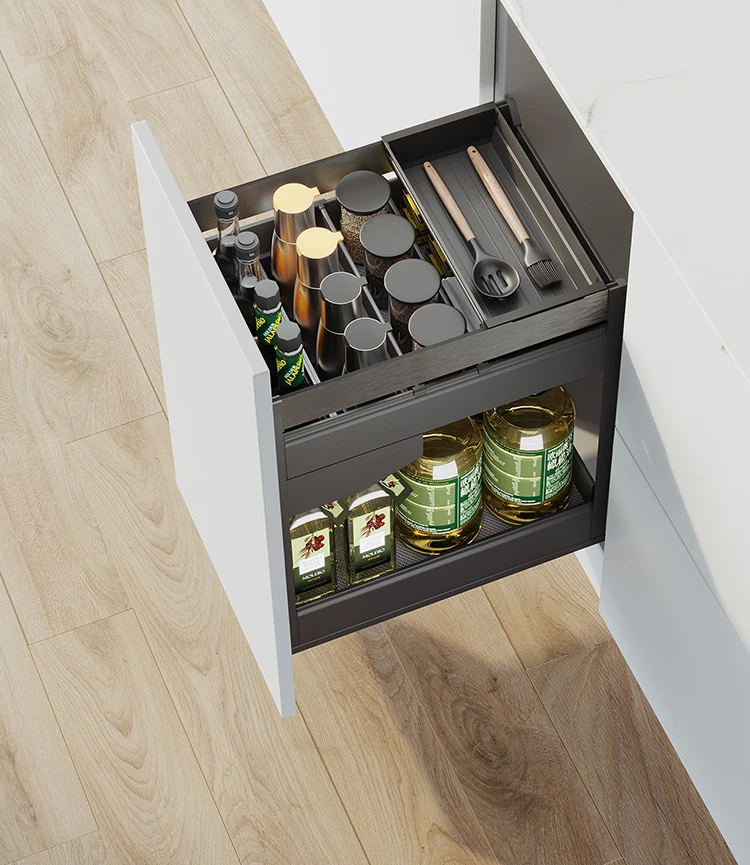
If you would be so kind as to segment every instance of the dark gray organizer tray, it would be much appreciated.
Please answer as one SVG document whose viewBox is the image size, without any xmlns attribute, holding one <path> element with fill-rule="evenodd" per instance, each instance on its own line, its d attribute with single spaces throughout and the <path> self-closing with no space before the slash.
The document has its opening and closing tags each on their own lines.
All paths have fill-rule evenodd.
<svg viewBox="0 0 750 865">
<path fill-rule="evenodd" d="M 447 257 L 455 275 L 444 280 L 439 300 L 459 307 L 468 319 L 466 335 L 419 352 L 401 353 L 394 339 L 389 340 L 390 359 L 377 365 L 273 399 L 283 525 L 294 514 L 359 491 L 419 456 L 422 432 L 561 383 L 573 387 L 581 381 L 594 382 L 598 396 L 579 423 L 596 441 L 595 454 L 584 461 L 577 451 L 574 460 L 574 492 L 567 510 L 523 527 L 508 527 L 486 512 L 482 532 L 473 544 L 435 558 L 412 555 L 398 544 L 397 571 L 297 608 L 288 549 L 286 566 L 293 650 L 300 650 L 602 540 L 604 535 L 625 302 L 625 283 L 611 278 L 507 106 L 483 106 L 388 137 L 380 142 L 238 186 L 242 223 L 259 235 L 266 271 L 273 225 L 271 206 L 274 189 L 291 180 L 317 186 L 322 192 L 317 211 L 317 224 L 337 228 L 340 211 L 332 193 L 339 179 L 352 170 L 366 168 L 390 176 L 395 204 L 399 204 L 403 183 L 417 203 L 432 235 Z M 468 251 L 440 205 L 421 184 L 422 162 L 429 159 L 438 167 L 483 242 L 491 239 L 505 256 L 514 240 L 486 210 L 492 206 L 482 186 L 462 185 L 447 171 L 469 144 L 476 144 L 495 171 L 531 233 L 553 257 L 563 277 L 562 285 L 546 293 L 535 290 L 519 261 L 523 282 L 511 305 L 494 309 L 471 290 Z M 201 229 L 209 234 L 214 227 L 212 194 L 188 203 Z M 341 269 L 358 272 L 343 243 L 340 252 Z M 366 298 L 367 314 L 380 317 L 376 305 Z M 468 213 L 484 214 L 482 223 Z"/>
</svg>

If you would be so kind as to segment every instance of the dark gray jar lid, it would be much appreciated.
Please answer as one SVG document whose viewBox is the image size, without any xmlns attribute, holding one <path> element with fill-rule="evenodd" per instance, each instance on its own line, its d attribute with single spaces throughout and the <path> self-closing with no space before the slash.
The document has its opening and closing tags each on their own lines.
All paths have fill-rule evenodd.
<svg viewBox="0 0 750 865">
<path fill-rule="evenodd" d="M 389 329 L 388 326 L 379 321 L 369 318 L 359 318 L 348 324 L 345 330 L 345 340 L 351 348 L 358 351 L 371 351 L 380 347 L 384 342 Z"/>
<path fill-rule="evenodd" d="M 414 312 L 410 318 L 408 327 L 410 335 L 416 344 L 424 348 L 462 335 L 466 332 L 466 320 L 462 313 L 455 308 L 442 303 L 435 303 L 421 307 Z"/>
<path fill-rule="evenodd" d="M 381 258 L 394 258 L 405 255 L 413 247 L 416 237 L 415 230 L 411 223 L 405 218 L 394 214 L 380 214 L 367 221 L 360 231 L 360 242 L 367 252 Z"/>
<path fill-rule="evenodd" d="M 360 296 L 362 289 L 367 283 L 360 277 L 350 273 L 339 271 L 327 275 L 321 283 L 320 288 L 324 300 L 338 304 L 350 303 Z"/>
<path fill-rule="evenodd" d="M 275 338 L 276 344 L 280 351 L 289 354 L 298 352 L 302 347 L 302 341 L 300 327 L 295 323 L 284 320 L 279 325 L 276 331 Z"/>
<path fill-rule="evenodd" d="M 354 214 L 365 215 L 375 213 L 387 205 L 390 197 L 390 183 L 381 175 L 368 170 L 358 170 L 345 175 L 336 186 L 336 198 L 345 209 Z"/>
<path fill-rule="evenodd" d="M 215 195 L 213 200 L 216 217 L 224 219 L 231 219 L 235 217 L 239 214 L 239 200 L 237 194 L 231 190 L 224 190 L 219 192 Z"/>
<path fill-rule="evenodd" d="M 261 311 L 267 312 L 271 312 L 276 310 L 280 304 L 280 292 L 278 284 L 273 280 L 265 279 L 257 282 L 254 288 L 255 298 L 255 303 Z M 242 280 L 244 285 L 245 279 Z"/>
<path fill-rule="evenodd" d="M 237 296 L 243 300 L 252 301 L 254 300 L 255 290 L 259 282 L 255 276 L 246 276 L 241 280 L 239 293 Z"/>
<path fill-rule="evenodd" d="M 418 259 L 405 259 L 395 263 L 386 271 L 384 282 L 387 293 L 396 300 L 409 305 L 429 303 L 437 294 L 441 285 L 441 278 L 439 272 L 431 263 Z"/>
<path fill-rule="evenodd" d="M 237 258 L 245 261 L 252 260 L 260 256 L 260 241 L 258 237 L 254 232 L 248 231 L 241 231 L 237 236 L 235 247 Z"/>
</svg>

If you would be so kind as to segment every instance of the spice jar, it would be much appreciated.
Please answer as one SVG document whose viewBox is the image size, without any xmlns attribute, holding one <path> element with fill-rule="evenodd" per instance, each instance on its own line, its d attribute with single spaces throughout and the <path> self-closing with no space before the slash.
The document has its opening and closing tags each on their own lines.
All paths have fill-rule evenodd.
<svg viewBox="0 0 750 865">
<path fill-rule="evenodd" d="M 299 183 L 288 183 L 277 188 L 273 195 L 274 227 L 271 248 L 271 264 L 272 276 L 280 286 L 282 303 L 287 314 L 292 317 L 295 280 L 297 273 L 297 263 L 296 240 L 304 230 L 315 226 L 315 214 L 314 199 L 319 193 L 318 187 L 308 187 Z"/>
<path fill-rule="evenodd" d="M 424 554 L 435 555 L 471 542 L 480 531 L 482 516 L 482 442 L 479 430 L 471 418 L 466 418 L 426 433 L 423 437 L 423 455 L 396 473 L 411 490 L 409 496 L 396 504 L 396 522 L 399 535 L 404 544 Z"/>
<path fill-rule="evenodd" d="M 413 313 L 424 305 L 431 304 L 436 300 L 441 284 L 441 278 L 437 270 L 428 262 L 417 259 L 407 259 L 394 263 L 385 274 L 384 282 L 389 302 L 390 320 L 397 342 L 402 349 L 406 350 L 410 343 L 409 322 Z"/>
<path fill-rule="evenodd" d="M 365 274 L 372 294 L 379 308 L 386 309 L 388 305 L 384 282 L 385 273 L 395 262 L 411 257 L 416 235 L 413 227 L 407 219 L 398 215 L 386 213 L 375 216 L 368 220 L 362 228 L 360 234 L 360 240 L 365 252 Z"/>
<path fill-rule="evenodd" d="M 297 239 L 297 276 L 294 291 L 293 315 L 301 330 L 305 349 L 313 363 L 316 357 L 316 343 L 321 311 L 320 288 L 323 279 L 330 274 L 339 270 L 338 245 L 343 238 L 342 234 L 322 227 L 314 227 L 304 231 Z"/>
<path fill-rule="evenodd" d="M 381 175 L 368 170 L 358 170 L 345 175 L 336 186 L 336 197 L 341 206 L 341 229 L 347 247 L 354 262 L 361 265 L 365 261 L 364 250 L 360 241 L 360 230 L 369 219 L 376 215 L 387 212 L 390 195 L 390 183 Z"/>
<path fill-rule="evenodd" d="M 413 350 L 419 350 L 462 335 L 466 333 L 466 320 L 464 316 L 458 309 L 443 303 L 434 303 L 416 310 L 409 320 L 409 333 L 411 337 Z"/>
</svg>

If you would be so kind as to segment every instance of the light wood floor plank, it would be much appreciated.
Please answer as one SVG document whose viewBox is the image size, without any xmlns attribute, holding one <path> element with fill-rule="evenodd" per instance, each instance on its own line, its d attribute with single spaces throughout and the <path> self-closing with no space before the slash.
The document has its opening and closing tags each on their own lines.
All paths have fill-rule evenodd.
<svg viewBox="0 0 750 865">
<path fill-rule="evenodd" d="M 167 424 L 161 415 L 76 442 L 71 447 L 107 542 L 218 806 L 243 863 L 270 865 L 366 865 L 364 855 L 313 742 L 300 716 L 281 720 L 175 484 Z"/>
<path fill-rule="evenodd" d="M 415 690 L 501 863 L 510 860 L 518 865 L 604 865 L 620 855 L 483 592 L 475 590 L 392 620 L 384 626 Z"/>
<path fill-rule="evenodd" d="M 241 122 L 266 172 L 270 174 L 339 152 L 341 148 L 327 120 L 263 4 L 260 0 L 177 0 Z M 227 50 L 232 45 L 243 46 L 240 51 Z"/>
<path fill-rule="evenodd" d="M 524 667 L 529 668 L 585 647 L 591 646 L 608 638 L 608 630 L 598 611 L 598 598 L 575 556 L 570 555 L 488 584 L 485 588 L 485 592 Z"/>
<path fill-rule="evenodd" d="M 0 861 L 2 865 L 96 830 L 96 825 L 82 788 L 3 584 L 0 581 Z"/>
<path fill-rule="evenodd" d="M 728 865 L 735 862 L 683 767 L 613 641 L 609 641 L 529 670 L 529 674 L 555 723 L 629 865 L 687 865 Z"/>
<path fill-rule="evenodd" d="M 131 100 L 191 82 L 212 74 L 203 54 L 174 0 L 82 0 L 80 6 L 118 85 L 126 100 Z"/>
<path fill-rule="evenodd" d="M 452 771 L 381 626 L 376 626 L 307 651 L 295 656 L 298 705 L 319 748 L 372 865 L 455 863 L 466 865 L 497 863 Z M 503 865 L 510 860 L 497 857 Z"/>
<path fill-rule="evenodd" d="M 102 263 L 99 267 L 145 370 L 163 408 L 166 406 L 156 325 L 146 250 L 142 250 Z"/>
<path fill-rule="evenodd" d="M 126 103 L 75 0 L 0 0 L 0 47 L 57 174 L 98 261 L 129 253 L 144 246 L 142 235 L 129 127 L 131 120 Z M 49 252 L 48 236 L 56 222 L 46 210 L 46 199 L 33 196 L 26 185 L 30 176 L 16 165 L 9 173 L 18 185 L 5 206 L 12 214 L 16 199 L 23 193 L 36 205 L 36 214 L 42 213 L 46 229 L 44 243 Z M 40 221 L 40 217 L 20 225 L 23 232 L 22 246 L 28 246 Z M 17 141 L 19 154 L 25 146 Z"/>
<path fill-rule="evenodd" d="M 129 105 L 135 120 L 147 120 L 185 196 L 188 200 L 255 179 L 265 174 L 263 169 L 216 79 L 212 77 L 133 101 Z"/>
<path fill-rule="evenodd" d="M 96 831 L 83 837 L 76 839 L 29 857 L 19 860 L 13 865 L 108 865 L 109 861 L 101 839 L 100 833 Z"/>
<path fill-rule="evenodd" d="M 58 435 L 47 403 L 0 301 L 0 532 L 0 568 L 29 642 L 37 641 L 128 608 L 129 604 L 107 552 L 97 523 Z"/>
<path fill-rule="evenodd" d="M 199 768 L 134 613 L 129 611 L 34 645 L 32 651 L 95 814 L 112 864 L 163 865 L 167 863 L 237 863 L 237 858 Z"/>
<path fill-rule="evenodd" d="M 0 279 L 2 294 L 34 371 L 48 399 L 61 436 L 68 441 L 160 410 L 158 401 L 78 227 L 5 67 L 0 63 L 0 103 L 3 107 L 0 123 L 0 163 L 8 167 L 0 173 L 0 199 L 5 203 L 0 213 Z M 54 112 L 55 117 L 76 115 L 71 108 Z M 112 198 L 99 208 L 116 212 Z M 9 22 L 4 20 L 0 33 L 10 32 Z M 0 11 L 8 1 L 0 0 Z"/>
</svg>

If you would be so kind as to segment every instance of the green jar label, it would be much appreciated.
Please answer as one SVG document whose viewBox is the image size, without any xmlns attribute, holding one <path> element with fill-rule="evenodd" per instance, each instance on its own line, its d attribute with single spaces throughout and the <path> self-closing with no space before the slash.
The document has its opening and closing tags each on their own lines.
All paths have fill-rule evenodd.
<svg viewBox="0 0 750 865">
<path fill-rule="evenodd" d="M 279 352 L 277 347 L 276 354 L 276 363 L 278 376 L 280 382 L 285 388 L 290 389 L 304 385 L 305 381 L 304 366 L 304 362 L 302 352 L 295 356 L 291 357 Z"/>
<path fill-rule="evenodd" d="M 254 306 L 255 314 L 256 332 L 258 339 L 269 345 L 273 345 L 274 340 L 277 329 L 282 320 L 282 315 L 281 306 L 274 312 L 263 312 Z"/>
<path fill-rule="evenodd" d="M 317 530 L 302 538 L 292 539 L 291 544 L 294 582 L 296 594 L 329 583 L 333 581 L 331 550 L 332 538 L 330 528 L 325 527 Z"/>
<path fill-rule="evenodd" d="M 483 429 L 484 459 L 484 481 L 488 488 L 502 499 L 520 504 L 539 504 L 553 498 L 567 486 L 572 473 L 573 431 L 562 441 L 551 448 L 531 451 L 522 451 L 511 448 L 500 442 L 486 423 Z"/>
<path fill-rule="evenodd" d="M 350 518 L 352 523 L 352 532 L 354 567 L 356 572 L 368 569 L 384 562 L 391 561 L 392 541 L 391 509 L 389 505 L 380 510 L 367 514 Z"/>
<path fill-rule="evenodd" d="M 404 477 L 412 489 L 411 495 L 397 505 L 397 511 L 400 518 L 407 524 L 418 530 L 434 534 L 446 534 L 457 530 L 474 518 L 481 504 L 482 456 L 467 472 L 451 478 L 426 480 L 403 470 L 397 473 Z"/>
</svg>

